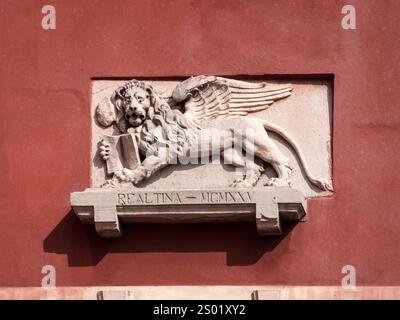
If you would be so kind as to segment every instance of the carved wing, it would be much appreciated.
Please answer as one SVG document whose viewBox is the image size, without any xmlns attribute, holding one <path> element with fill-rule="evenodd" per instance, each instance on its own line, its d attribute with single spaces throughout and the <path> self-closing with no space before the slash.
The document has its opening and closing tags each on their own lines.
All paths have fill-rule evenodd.
<svg viewBox="0 0 400 320">
<path fill-rule="evenodd" d="M 254 83 L 212 76 L 196 76 L 188 79 L 179 84 L 173 91 L 172 98 L 177 102 L 185 101 L 185 115 L 195 120 L 209 120 L 221 117 L 240 116 L 245 116 L 250 113 L 267 109 L 272 104 L 276 101 L 287 97 L 291 95 L 292 88 L 290 84 L 280 85 L 268 85 L 264 82 Z"/>
</svg>

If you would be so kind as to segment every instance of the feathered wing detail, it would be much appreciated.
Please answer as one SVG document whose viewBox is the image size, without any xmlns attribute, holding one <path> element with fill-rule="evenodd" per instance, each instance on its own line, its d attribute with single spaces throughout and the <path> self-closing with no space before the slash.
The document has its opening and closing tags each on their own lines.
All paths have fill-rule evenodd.
<svg viewBox="0 0 400 320">
<path fill-rule="evenodd" d="M 239 116 L 245 116 L 250 113 L 265 110 L 276 101 L 290 96 L 292 89 L 291 85 L 268 85 L 263 82 L 253 83 L 212 76 L 200 76 L 193 77 L 179 84 L 175 89 L 172 96 L 176 102 L 185 101 L 185 115 L 195 120 L 209 120 L 222 117 Z"/>
</svg>

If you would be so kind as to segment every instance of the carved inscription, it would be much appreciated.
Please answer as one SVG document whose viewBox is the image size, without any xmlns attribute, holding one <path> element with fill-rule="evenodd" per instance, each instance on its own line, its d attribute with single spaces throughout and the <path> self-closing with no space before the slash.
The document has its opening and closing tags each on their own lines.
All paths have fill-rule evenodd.
<svg viewBox="0 0 400 320">
<path fill-rule="evenodd" d="M 211 204 L 220 203 L 252 203 L 254 192 L 242 191 L 201 191 L 197 192 L 192 192 L 188 193 L 182 192 L 149 192 L 127 193 L 117 193 L 117 204 L 121 206 L 138 205 L 167 205 L 199 203 L 207 203 Z"/>
<path fill-rule="evenodd" d="M 251 202 L 254 192 L 238 192 L 232 191 L 226 192 L 228 191 L 222 192 L 213 192 L 209 191 L 211 192 L 201 192 L 201 202 L 206 203 L 244 203 Z"/>
</svg>

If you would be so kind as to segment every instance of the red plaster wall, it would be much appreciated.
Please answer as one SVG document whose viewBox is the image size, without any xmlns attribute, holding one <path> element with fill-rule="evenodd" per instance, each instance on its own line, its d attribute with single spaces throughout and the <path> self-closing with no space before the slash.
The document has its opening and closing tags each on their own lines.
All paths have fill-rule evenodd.
<svg viewBox="0 0 400 320">
<path fill-rule="evenodd" d="M 340 285 L 342 265 L 352 264 L 357 268 L 357 285 L 400 285 L 400 193 L 400 149 L 399 30 L 400 1 L 379 0 L 317 1 L 306 0 L 214 1 L 102 1 L 54 0 L 42 1 L 0 0 L 0 179 L 0 286 L 40 286 L 42 265 L 53 264 L 57 271 L 57 285 L 69 285 L 276 284 L 299 285 Z M 90 101 L 91 77 L 123 77 L 188 76 L 193 74 L 246 75 L 289 75 L 334 74 L 334 131 L 333 142 L 334 198 L 311 201 L 309 222 L 289 227 L 282 237 L 264 238 L 258 236 L 254 224 L 124 226 L 125 235 L 122 239 L 108 240 L 98 238 L 92 227 L 84 227 L 70 211 L 69 194 L 89 187 Z M 46 4 L 54 4 L 57 11 L 57 30 L 46 31 L 41 28 L 41 7 Z M 341 7 L 349 3 L 355 5 L 357 12 L 357 30 L 342 30 L 341 25 Z"/>
</svg>

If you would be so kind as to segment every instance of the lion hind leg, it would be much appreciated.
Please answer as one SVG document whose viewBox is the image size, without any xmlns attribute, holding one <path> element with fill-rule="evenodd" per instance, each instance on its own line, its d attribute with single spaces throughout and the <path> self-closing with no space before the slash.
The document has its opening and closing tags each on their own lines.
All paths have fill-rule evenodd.
<svg viewBox="0 0 400 320">
<path fill-rule="evenodd" d="M 270 163 L 278 175 L 278 177 L 270 178 L 265 184 L 265 185 L 270 186 L 274 186 L 278 187 L 289 186 L 291 185 L 291 174 L 293 169 L 289 164 L 275 163 L 271 163 L 270 161 Z"/>
<path fill-rule="evenodd" d="M 247 182 L 244 182 L 245 174 L 245 169 L 246 163 L 241 152 L 241 150 L 238 150 L 234 148 L 227 148 L 229 149 L 225 149 L 222 153 L 222 156 L 225 164 L 231 165 L 235 167 L 236 169 L 236 174 L 241 177 L 236 178 L 230 186 L 233 187 L 241 187 L 250 186 L 252 185 L 247 185 Z"/>
<path fill-rule="evenodd" d="M 246 182 L 250 185 L 253 186 L 255 186 L 259 180 L 261 176 L 262 172 L 264 172 L 264 169 L 262 165 L 257 163 L 253 162 L 250 168 L 247 169 L 245 181 Z"/>
<path fill-rule="evenodd" d="M 234 166 L 238 169 L 236 174 L 240 175 L 240 178 L 235 179 L 231 185 L 231 186 L 236 187 L 250 187 L 255 186 L 260 178 L 261 174 L 264 170 L 262 165 L 257 164 L 253 161 L 249 159 L 246 159 L 241 150 L 230 148 L 223 152 L 224 163 L 229 164 Z"/>
<path fill-rule="evenodd" d="M 281 186 L 289 186 L 291 181 L 291 176 L 293 168 L 290 164 L 289 158 L 283 154 L 276 144 L 268 135 L 264 129 L 258 133 L 254 135 L 254 155 L 272 166 L 276 172 L 278 177 L 269 179 L 266 185 Z"/>
</svg>

